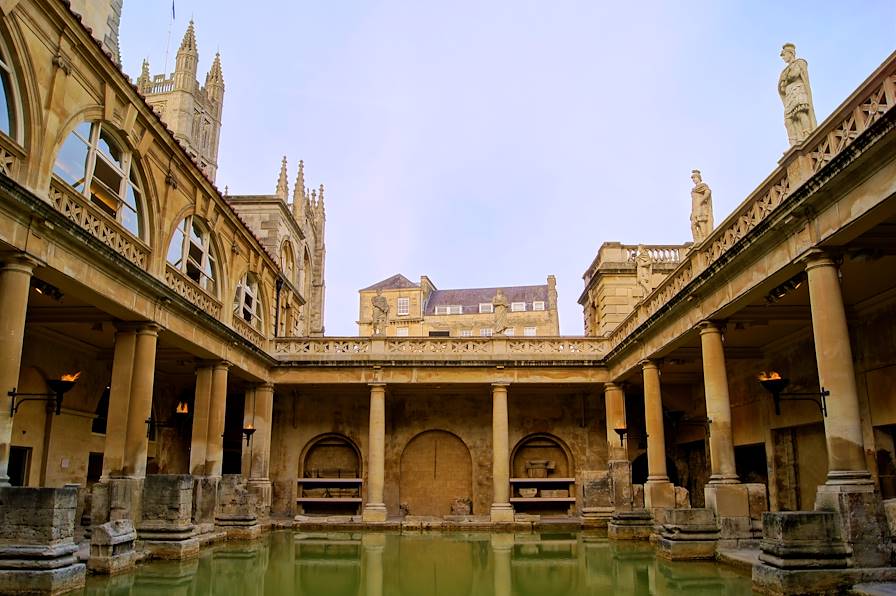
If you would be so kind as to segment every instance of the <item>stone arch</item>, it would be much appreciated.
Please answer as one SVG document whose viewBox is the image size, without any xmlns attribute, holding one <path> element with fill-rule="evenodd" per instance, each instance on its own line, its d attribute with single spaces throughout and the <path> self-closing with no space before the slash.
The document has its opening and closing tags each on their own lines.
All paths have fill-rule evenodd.
<svg viewBox="0 0 896 596">
<path fill-rule="evenodd" d="M 411 515 L 420 515 L 443 516 L 451 514 L 451 506 L 456 499 L 472 499 L 472 458 L 467 445 L 455 434 L 442 430 L 427 430 L 416 435 L 406 445 L 401 455 L 399 489 L 399 502 L 406 504 Z"/>
<path fill-rule="evenodd" d="M 324 433 L 313 438 L 306 444 L 299 459 L 299 465 L 298 476 L 307 478 L 314 477 L 363 477 L 363 459 L 357 444 L 348 437 L 339 433 Z"/>
<path fill-rule="evenodd" d="M 548 471 L 550 476 L 563 477 L 575 477 L 575 462 L 570 449 L 560 438 L 548 433 L 534 433 L 522 438 L 511 451 L 511 476 L 515 478 L 524 478 L 529 476 L 527 469 L 530 462 L 543 461 L 554 463 Z"/>
</svg>

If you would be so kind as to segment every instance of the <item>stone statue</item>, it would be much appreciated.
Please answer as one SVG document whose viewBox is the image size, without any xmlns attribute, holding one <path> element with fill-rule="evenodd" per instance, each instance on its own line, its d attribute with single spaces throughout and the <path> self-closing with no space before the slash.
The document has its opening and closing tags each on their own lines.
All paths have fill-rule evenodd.
<svg viewBox="0 0 896 596">
<path fill-rule="evenodd" d="M 778 90 L 784 106 L 785 126 L 787 131 L 790 144 L 794 145 L 803 142 L 817 125 L 808 76 L 807 62 L 803 59 L 796 57 L 794 44 L 788 43 L 783 46 L 780 56 L 787 65 L 780 74 L 778 85 Z"/>
<path fill-rule="evenodd" d="M 637 251 L 635 259 L 636 263 L 636 277 L 638 284 L 642 290 L 642 297 L 648 296 L 653 289 L 652 284 L 652 268 L 653 260 L 650 254 L 643 245 L 639 245 Z"/>
<path fill-rule="evenodd" d="M 712 198 L 711 190 L 703 180 L 699 170 L 693 170 L 691 176 L 694 186 L 691 191 L 692 204 L 691 223 L 694 244 L 700 244 L 711 232 L 714 225 L 713 221 Z"/>
<path fill-rule="evenodd" d="M 507 311 L 508 303 L 506 298 L 501 289 L 498 289 L 495 296 L 492 301 L 495 321 L 494 326 L 494 334 L 502 334 L 508 327 L 507 322 Z"/>
<path fill-rule="evenodd" d="M 378 289 L 375 296 L 371 299 L 372 311 L 372 315 L 373 335 L 378 336 L 384 334 L 384 328 L 387 321 L 390 308 L 388 301 L 382 294 L 382 290 Z"/>
</svg>

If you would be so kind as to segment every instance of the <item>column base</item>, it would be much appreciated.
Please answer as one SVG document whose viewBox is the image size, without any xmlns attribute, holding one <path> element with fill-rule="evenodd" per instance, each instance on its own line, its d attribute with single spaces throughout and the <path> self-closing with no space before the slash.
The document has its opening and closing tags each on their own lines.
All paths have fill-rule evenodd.
<svg viewBox="0 0 896 596">
<path fill-rule="evenodd" d="M 736 483 L 717 483 L 704 486 L 705 506 L 714 512 L 720 529 L 720 548 L 738 548 L 742 547 L 755 548 L 756 542 L 761 536 L 761 526 L 758 520 L 761 513 L 757 515 L 756 524 L 751 517 L 750 500 L 750 492 L 747 485 Z"/>
<path fill-rule="evenodd" d="M 666 480 L 648 480 L 644 487 L 644 501 L 646 509 L 670 509 L 675 508 L 675 487 L 670 481 Z"/>
<path fill-rule="evenodd" d="M 610 482 L 610 493 L 611 503 L 616 511 L 631 511 L 633 508 L 633 503 L 634 497 L 631 476 L 631 463 L 626 460 L 612 460 L 608 462 L 608 471 Z"/>
<path fill-rule="evenodd" d="M 889 554 L 884 545 L 887 529 L 886 520 L 879 494 L 875 493 L 875 486 L 869 482 L 865 483 L 860 477 L 853 480 L 860 481 L 848 484 L 827 484 L 819 486 L 816 493 L 815 512 L 831 511 L 838 515 L 843 541 L 852 548 L 854 565 L 858 567 L 878 567 L 888 564 Z"/>
<path fill-rule="evenodd" d="M 364 506 L 362 514 L 362 521 L 365 523 L 381 523 L 387 521 L 387 510 L 384 503 L 369 503 Z"/>
<path fill-rule="evenodd" d="M 667 512 L 665 522 L 662 526 L 657 544 L 657 556 L 670 560 L 686 560 L 715 559 L 719 533 L 714 514 L 711 509 L 673 509 Z"/>
<path fill-rule="evenodd" d="M 492 523 L 512 523 L 514 520 L 514 509 L 510 503 L 493 503 L 490 510 L 490 519 Z"/>
<path fill-rule="evenodd" d="M 715 484 L 739 484 L 741 479 L 735 474 L 714 474 L 710 476 L 708 484 L 712 485 Z"/>
</svg>

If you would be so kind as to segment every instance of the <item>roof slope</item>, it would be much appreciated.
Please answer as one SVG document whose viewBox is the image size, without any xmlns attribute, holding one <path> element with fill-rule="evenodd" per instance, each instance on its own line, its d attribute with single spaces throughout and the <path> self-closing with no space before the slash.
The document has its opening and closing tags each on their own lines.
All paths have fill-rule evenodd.
<svg viewBox="0 0 896 596">
<path fill-rule="evenodd" d="M 464 313 L 477 313 L 479 303 L 491 303 L 499 288 L 487 288 L 457 289 L 436 290 L 431 293 L 425 309 L 425 314 L 434 314 L 436 306 L 460 305 L 464 307 Z M 548 301 L 548 285 L 532 285 L 530 286 L 513 286 L 500 288 L 503 292 L 508 302 L 525 302 L 530 304 L 534 301 Z"/>
<path fill-rule="evenodd" d="M 358 291 L 372 291 L 382 289 L 404 289 L 419 288 L 419 284 L 411 281 L 401 274 L 396 274 L 388 278 Z"/>
</svg>

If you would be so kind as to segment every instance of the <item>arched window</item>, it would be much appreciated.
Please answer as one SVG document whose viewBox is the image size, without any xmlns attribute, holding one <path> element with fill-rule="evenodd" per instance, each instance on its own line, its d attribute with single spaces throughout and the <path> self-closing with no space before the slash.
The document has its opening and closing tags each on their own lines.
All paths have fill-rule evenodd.
<svg viewBox="0 0 896 596">
<path fill-rule="evenodd" d="M 60 149 L 54 167 L 54 173 L 106 213 L 120 222 L 129 232 L 139 237 L 141 233 L 141 186 L 131 152 L 122 147 L 101 123 L 82 122 L 67 138 Z"/>
<path fill-rule="evenodd" d="M 234 312 L 253 327 L 259 331 L 262 327 L 261 310 L 259 289 L 256 276 L 251 273 L 246 273 L 241 279 L 237 287 L 234 303 Z"/>
<path fill-rule="evenodd" d="M 15 77 L 8 58 L 9 54 L 5 42 L 0 38 L 0 131 L 21 143 L 21 124 L 18 114 L 18 91 L 15 82 Z"/>
<path fill-rule="evenodd" d="M 211 294 L 216 296 L 215 269 L 216 260 L 209 231 L 198 217 L 191 215 L 185 218 L 176 228 L 169 246 L 167 258 L 168 262 Z"/>
<path fill-rule="evenodd" d="M 280 262 L 281 269 L 285 277 L 292 283 L 296 283 L 295 268 L 295 259 L 291 244 L 289 241 L 284 241 L 281 249 Z"/>
</svg>

